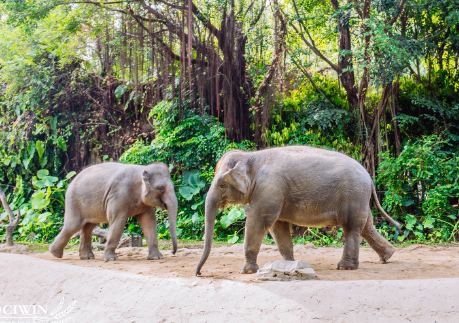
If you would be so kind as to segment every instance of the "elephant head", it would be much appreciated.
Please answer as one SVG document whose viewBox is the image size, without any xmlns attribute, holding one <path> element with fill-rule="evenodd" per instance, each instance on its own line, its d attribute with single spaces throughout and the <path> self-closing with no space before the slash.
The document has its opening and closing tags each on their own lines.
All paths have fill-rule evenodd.
<svg viewBox="0 0 459 323">
<path fill-rule="evenodd" d="M 216 168 L 216 172 L 212 183 L 207 195 L 205 203 L 205 243 L 204 250 L 196 270 L 196 275 L 201 275 L 200 271 L 209 255 L 211 247 L 217 210 L 228 205 L 241 204 L 246 204 L 248 200 L 249 191 L 251 183 L 247 171 L 248 167 L 246 159 L 242 151 L 232 151 L 225 154 L 219 161 Z"/>
<path fill-rule="evenodd" d="M 172 253 L 175 254 L 177 247 L 176 222 L 177 216 L 178 205 L 174 189 L 174 186 L 170 178 L 168 169 L 166 165 L 162 163 L 154 163 L 149 165 L 142 171 L 141 176 L 142 180 L 141 199 L 144 204 L 154 207 L 159 207 L 164 210 L 168 210 L 168 219 L 171 238 L 173 246 L 173 250 Z"/>
</svg>

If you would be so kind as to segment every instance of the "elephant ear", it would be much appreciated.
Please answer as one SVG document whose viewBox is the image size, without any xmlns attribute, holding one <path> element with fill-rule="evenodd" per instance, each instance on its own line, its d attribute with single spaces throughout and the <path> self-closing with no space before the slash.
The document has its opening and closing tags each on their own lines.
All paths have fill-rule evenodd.
<svg viewBox="0 0 459 323">
<path fill-rule="evenodd" d="M 148 174 L 145 169 L 142 173 L 142 196 L 146 196 L 149 193 L 151 185 L 150 184 Z"/>
<path fill-rule="evenodd" d="M 244 194 L 246 194 L 248 190 L 249 184 L 249 182 L 247 176 L 246 168 L 246 164 L 240 161 L 238 161 L 235 166 L 231 169 L 224 173 L 222 177 L 229 183 L 233 186 L 238 190 Z"/>
</svg>

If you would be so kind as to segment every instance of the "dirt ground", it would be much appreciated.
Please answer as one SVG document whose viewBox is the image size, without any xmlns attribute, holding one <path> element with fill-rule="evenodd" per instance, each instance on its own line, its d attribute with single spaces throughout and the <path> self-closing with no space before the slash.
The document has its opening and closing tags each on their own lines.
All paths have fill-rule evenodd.
<svg viewBox="0 0 459 323">
<path fill-rule="evenodd" d="M 336 266 L 341 257 L 343 249 L 334 247 L 316 247 L 311 244 L 294 246 L 295 259 L 309 262 L 316 273 L 318 280 L 335 281 L 366 280 L 395 280 L 444 278 L 459 277 L 459 246 L 442 247 L 438 246 L 413 245 L 405 248 L 398 248 L 386 265 L 381 263 L 376 253 L 371 248 L 360 248 L 360 266 L 358 270 L 336 270 Z M 195 276 L 196 266 L 203 250 L 179 248 L 175 256 L 169 250 L 162 250 L 164 259 L 154 261 L 146 259 L 148 253 L 147 248 L 122 248 L 117 250 L 119 261 L 105 262 L 101 260 L 103 251 L 96 251 L 94 260 L 80 260 L 77 251 L 65 252 L 63 259 L 57 259 L 49 253 L 34 253 L 29 255 L 40 258 L 78 266 L 93 267 L 122 271 L 140 275 L 170 278 L 174 277 L 191 278 Z M 213 248 L 207 261 L 202 270 L 202 277 L 206 278 L 234 280 L 238 281 L 251 282 L 255 281 L 256 275 L 243 275 L 238 272 L 244 261 L 242 244 Z M 263 245 L 258 258 L 258 264 L 261 268 L 266 262 L 282 259 L 276 246 Z"/>
<path fill-rule="evenodd" d="M 342 252 L 342 248 L 317 248 L 312 245 L 295 245 L 295 259 L 309 262 L 317 274 L 317 280 L 282 282 L 255 282 L 255 275 L 240 275 L 238 271 L 243 262 L 242 244 L 213 248 L 210 256 L 202 270 L 203 277 L 195 277 L 195 268 L 203 249 L 180 248 L 175 256 L 169 250 L 162 251 L 165 259 L 153 261 L 146 260 L 147 248 L 118 248 L 119 261 L 103 262 L 101 258 L 102 252 L 95 252 L 96 260 L 79 260 L 77 250 L 66 252 L 63 259 L 57 259 L 47 252 L 38 253 L 11 249 L 0 252 L 0 309 L 12 304 L 32 304 L 48 307 L 48 322 L 148 323 L 153 322 L 312 322 L 459 322 L 459 246 L 448 247 L 416 245 L 398 249 L 387 264 L 381 264 L 375 252 L 367 248 L 360 248 L 360 269 L 351 271 L 339 271 L 335 269 Z M 275 246 L 263 246 L 259 256 L 259 265 L 281 258 Z"/>
</svg>

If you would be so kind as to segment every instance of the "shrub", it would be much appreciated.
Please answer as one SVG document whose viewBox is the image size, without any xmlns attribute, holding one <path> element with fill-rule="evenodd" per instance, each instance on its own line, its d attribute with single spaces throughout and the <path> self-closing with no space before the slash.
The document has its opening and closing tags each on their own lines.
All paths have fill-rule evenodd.
<svg viewBox="0 0 459 323">
<path fill-rule="evenodd" d="M 401 241 L 407 238 L 414 238 L 421 241 L 447 241 L 451 239 L 455 240 L 458 233 L 458 210 L 453 208 L 453 202 L 457 202 L 459 195 L 459 154 L 442 151 L 442 148 L 446 146 L 447 142 L 436 135 L 432 135 L 412 143 L 407 143 L 398 158 L 390 157 L 386 151 L 382 155 L 383 159 L 379 167 L 379 175 L 377 179 L 377 185 L 385 190 L 385 196 L 383 200 L 383 207 L 393 213 L 394 217 L 402 220 L 402 232 L 396 232 L 391 235 Z"/>
</svg>

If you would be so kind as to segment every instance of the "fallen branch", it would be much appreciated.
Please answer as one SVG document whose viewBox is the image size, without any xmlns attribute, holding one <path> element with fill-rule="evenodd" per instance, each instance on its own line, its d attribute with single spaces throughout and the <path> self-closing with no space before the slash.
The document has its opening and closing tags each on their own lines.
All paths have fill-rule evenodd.
<svg viewBox="0 0 459 323">
<path fill-rule="evenodd" d="M 6 229 L 6 242 L 8 246 L 12 246 L 14 245 L 13 238 L 13 233 L 16 227 L 18 226 L 20 218 L 21 217 L 20 210 L 17 210 L 17 217 L 15 220 L 14 214 L 9 205 L 6 199 L 4 192 L 0 188 L 0 199 L 3 206 L 3 207 L 8 215 L 9 219 L 9 224 Z"/>
<path fill-rule="evenodd" d="M 108 235 L 108 232 L 97 226 L 93 230 L 92 235 L 100 238 L 99 242 L 95 243 L 92 244 L 92 248 L 95 249 L 105 249 L 107 239 Z M 129 247 L 131 243 L 131 238 L 127 236 L 122 236 L 122 237 L 119 244 L 117 248 Z M 79 231 L 72 236 L 71 239 L 73 239 L 81 236 L 81 231 Z"/>
<path fill-rule="evenodd" d="M 102 243 L 107 240 L 108 234 L 108 232 L 97 226 L 97 227 L 94 228 L 92 234 L 93 236 L 97 236 L 102 239 L 101 243 Z M 71 238 L 72 239 L 79 237 L 81 235 L 81 231 L 76 232 Z"/>
</svg>

